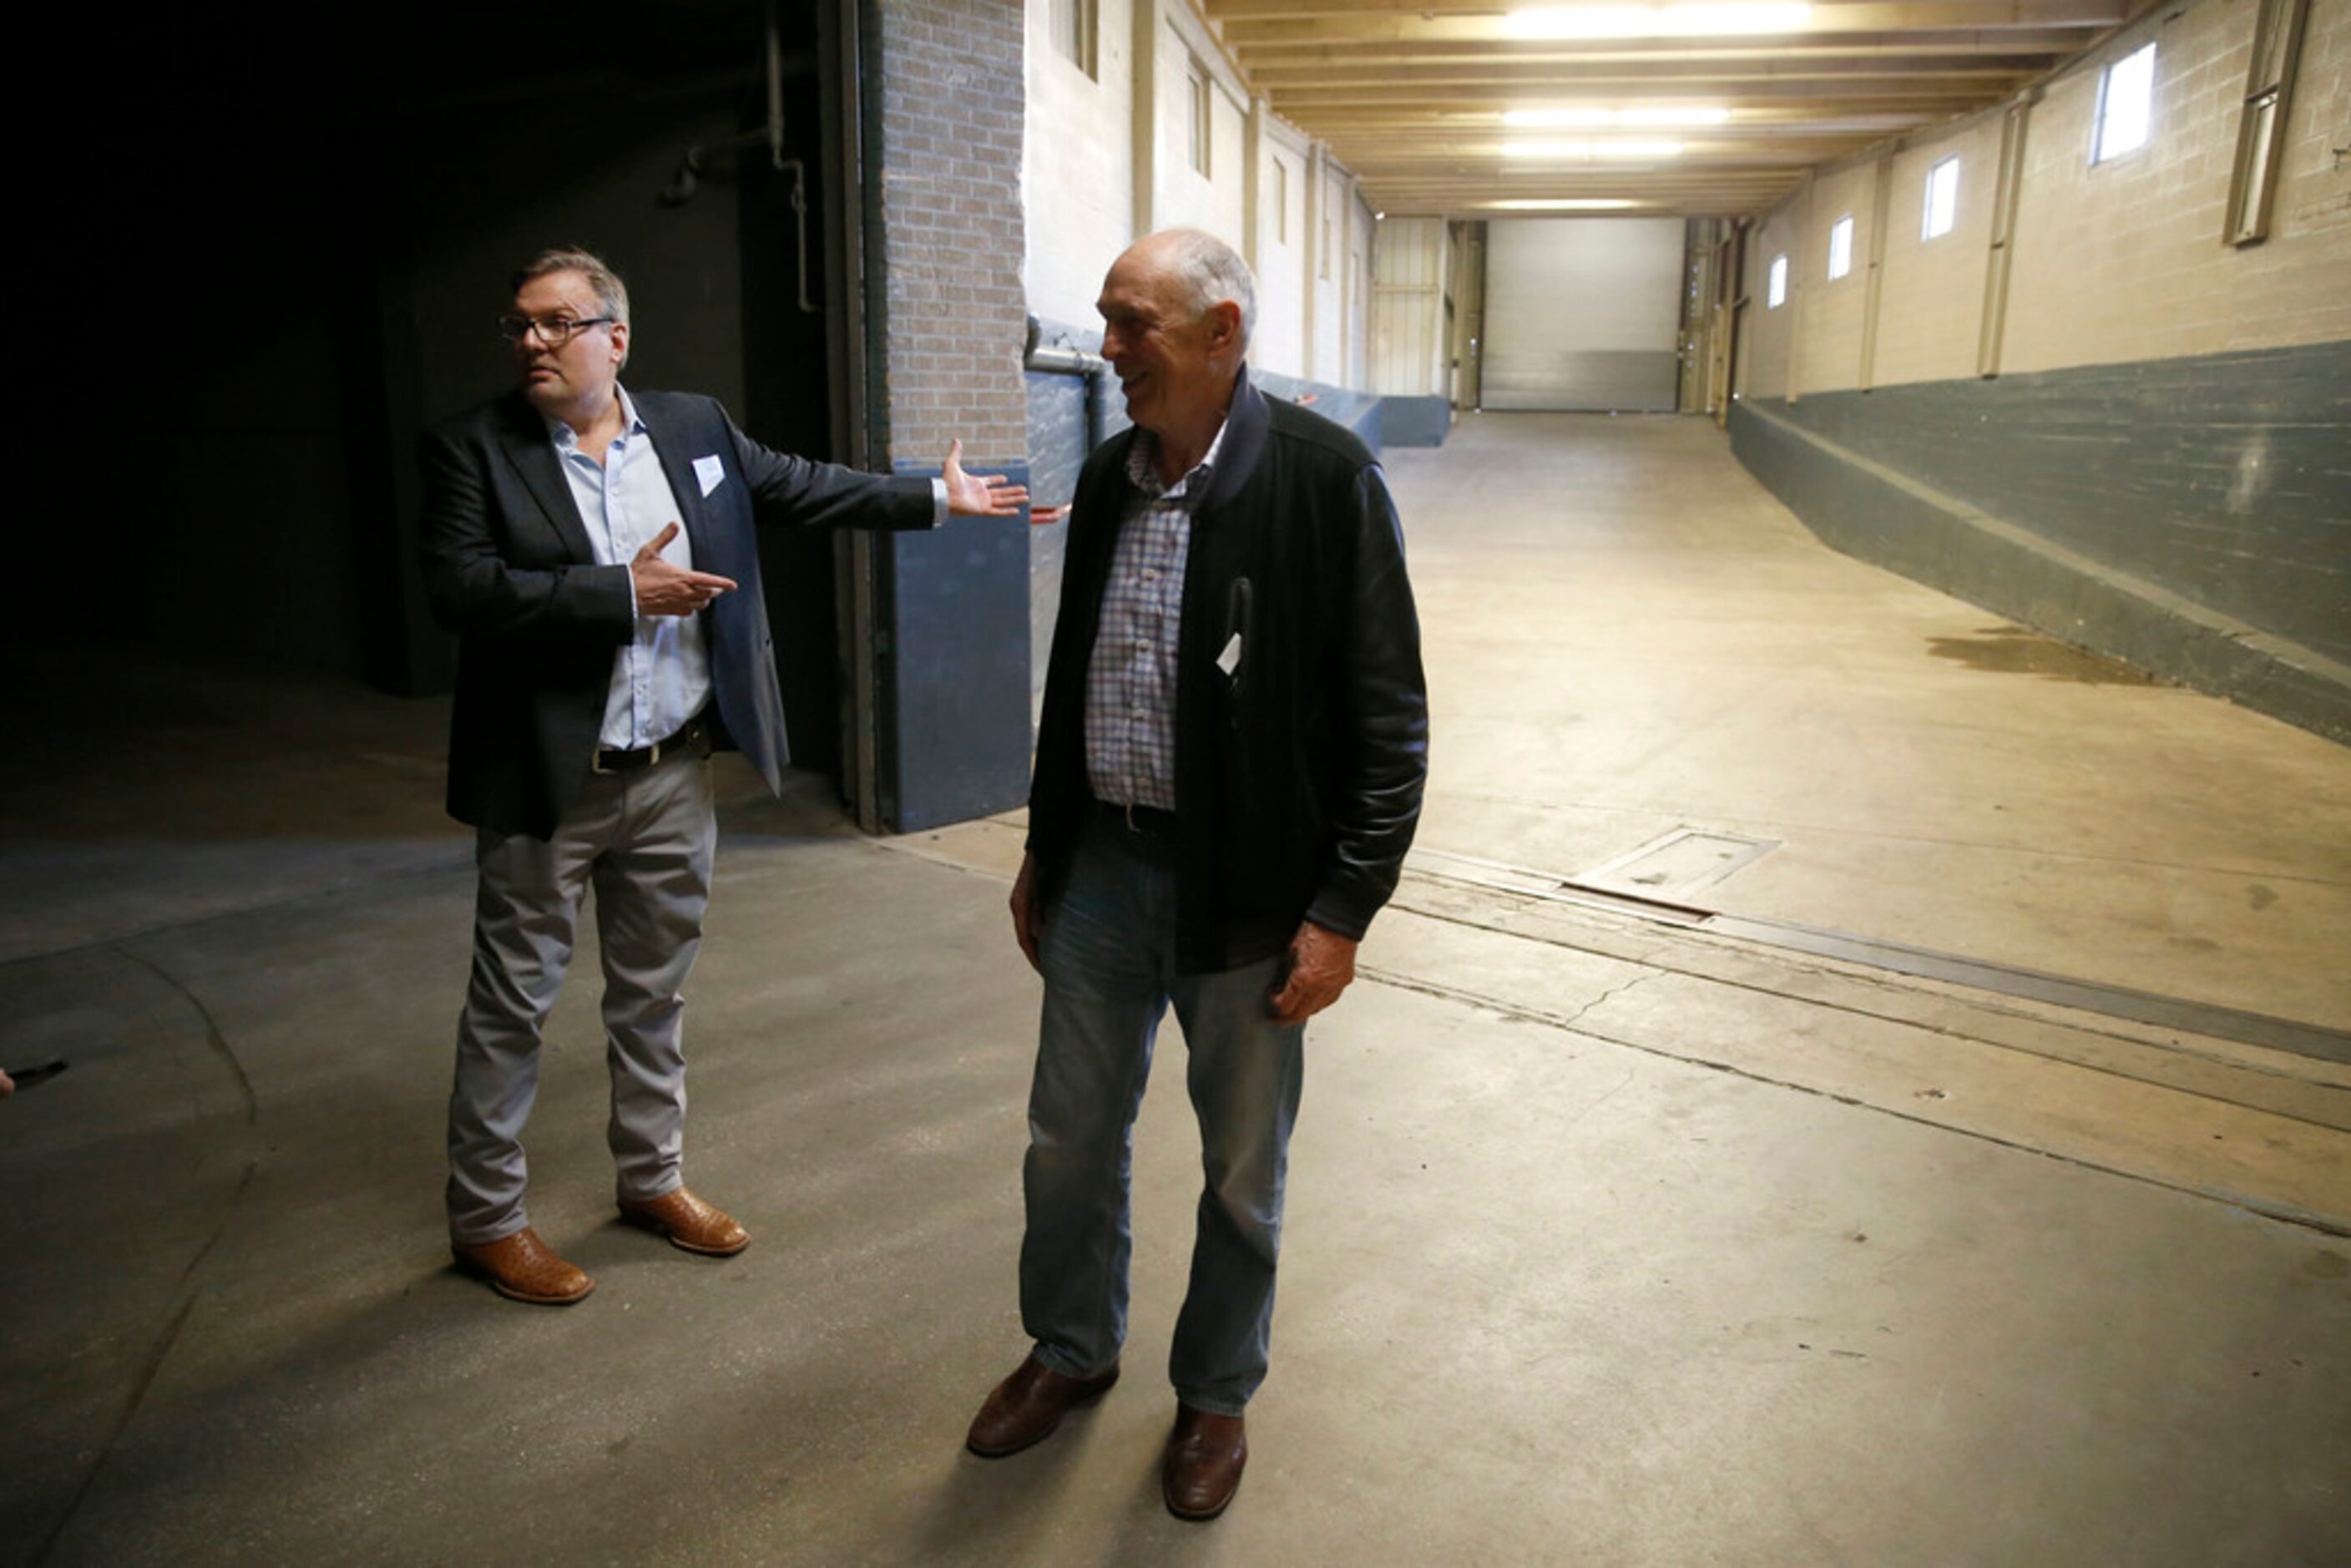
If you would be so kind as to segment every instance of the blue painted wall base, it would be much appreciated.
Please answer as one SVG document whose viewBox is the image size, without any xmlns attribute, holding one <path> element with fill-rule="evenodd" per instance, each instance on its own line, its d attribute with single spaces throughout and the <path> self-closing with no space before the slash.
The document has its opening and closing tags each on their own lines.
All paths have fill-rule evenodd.
<svg viewBox="0 0 2351 1568">
<path fill-rule="evenodd" d="M 887 535 L 891 548 L 883 554 L 892 633 L 877 650 L 880 721 L 890 740 L 880 780 L 881 814 L 889 831 L 909 832 L 1001 812 L 1026 802 L 1029 773 L 1029 524 L 1023 518 L 952 517 L 935 531 Z M 1027 486 L 1028 465 L 973 462 L 970 472 L 1002 474 Z M 938 467 L 901 464 L 898 475 L 935 477 Z"/>
</svg>

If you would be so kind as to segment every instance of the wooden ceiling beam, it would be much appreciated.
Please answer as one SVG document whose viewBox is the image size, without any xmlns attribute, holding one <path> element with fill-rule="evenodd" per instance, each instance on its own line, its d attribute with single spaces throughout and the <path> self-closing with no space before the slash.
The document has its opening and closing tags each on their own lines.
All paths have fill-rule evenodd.
<svg viewBox="0 0 2351 1568">
<path fill-rule="evenodd" d="M 1702 42 L 1732 37 L 1782 47 L 1832 38 L 1882 34 L 1965 33 L 2001 38 L 2043 31 L 2070 36 L 2117 26 L 2124 20 L 2120 0 L 2053 0 L 2044 5 L 2002 8 L 1995 16 L 1980 6 L 1963 5 L 1858 5 L 1817 11 L 1805 27 L 1775 34 L 1660 34 L 1623 37 L 1564 38 L 1521 37 L 1500 34 L 1488 19 L 1351 16 L 1327 19 L 1232 23 L 1223 29 L 1224 42 L 1238 54 L 1275 53 L 1333 47 L 1404 47 L 1436 50 L 1486 49 L 1514 53 L 1617 43 Z"/>
<path fill-rule="evenodd" d="M 1729 106 L 1734 117 L 1722 127 L 1695 129 L 1769 135 L 1783 128 L 1817 128 L 1859 132 L 1900 130 L 1935 116 L 1937 109 L 1888 100 L 1884 105 L 1865 100 L 1844 100 L 1811 105 Z M 1489 109 L 1456 114 L 1442 114 L 1405 108 L 1366 108 L 1326 110 L 1317 116 L 1317 131 L 1325 137 L 1390 134 L 1447 137 L 1532 133 L 1532 128 L 1505 127 L 1498 110 Z M 1569 134 L 1572 128 L 1562 128 L 1557 134 Z"/>
<path fill-rule="evenodd" d="M 1591 61 L 1707 59 L 1730 57 L 1865 57 L 1891 55 L 1950 56 L 2037 54 L 2058 59 L 2076 52 L 2087 39 L 2077 34 L 1976 31 L 1872 32 L 1800 40 L 1711 39 L 1700 41 L 1623 40 L 1552 45 L 1535 49 L 1506 50 L 1476 47 L 1321 46 L 1292 49 L 1248 48 L 1235 52 L 1252 76 L 1263 69 L 1398 65 L 1437 67 L 1464 63 L 1530 66 Z"/>
<path fill-rule="evenodd" d="M 1507 12 L 1529 7 L 1508 0 L 1196 0 L 1209 20 L 1227 28 L 1279 20 L 1332 20 L 1347 25 L 1384 19 L 1412 23 L 1428 19 L 1481 19 L 1490 26 Z M 2116 24 L 2133 14 L 2130 0 L 1920 0 L 1915 5 L 1896 0 L 1813 0 L 1813 20 L 1844 11 L 1925 12 L 1962 11 L 1979 18 L 1970 26 L 2000 26 L 2010 20 L 2092 4 L 2102 5 Z"/>
<path fill-rule="evenodd" d="M 1713 57 L 1633 58 L 1522 66 L 1508 62 L 1461 62 L 1431 67 L 1285 67 L 1256 68 L 1249 73 L 1257 89 L 1272 97 L 1286 89 L 1405 86 L 1547 89 L 1603 81 L 1677 82 L 1860 78 L 1880 80 L 1923 78 L 2001 80 L 2043 73 L 2053 61 L 2050 56 L 1895 57 L 1857 59 L 1758 53 Z"/>
<path fill-rule="evenodd" d="M 1552 86 L 1515 86 L 1509 93 L 1465 91 L 1461 84 L 1318 85 L 1285 88 L 1267 95 L 1275 108 L 1312 133 L 1312 112 L 1322 108 L 1392 107 L 1423 104 L 1468 110 L 1540 109 L 1565 102 L 1607 101 L 1632 104 L 1659 100 L 1678 103 L 1698 99 L 1731 105 L 1793 100 L 1832 102 L 1845 99 L 1944 105 L 1949 112 L 1996 100 L 2002 87 L 1974 78 L 1916 78 L 1896 81 L 1881 78 L 1750 78 L 1623 77 L 1614 79 L 1591 78 Z"/>
</svg>

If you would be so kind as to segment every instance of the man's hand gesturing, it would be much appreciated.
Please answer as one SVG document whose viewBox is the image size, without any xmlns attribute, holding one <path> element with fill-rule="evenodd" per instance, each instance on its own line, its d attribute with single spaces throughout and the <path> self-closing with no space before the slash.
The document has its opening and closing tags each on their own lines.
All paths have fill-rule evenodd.
<svg viewBox="0 0 2351 1568">
<path fill-rule="evenodd" d="M 682 569 L 662 559 L 659 552 L 678 535 L 680 526 L 674 519 L 636 554 L 631 567 L 634 583 L 637 612 L 642 615 L 683 616 L 699 612 L 721 593 L 734 590 L 737 583 L 722 576 Z"/>
<path fill-rule="evenodd" d="M 942 469 L 951 514 L 1000 517 L 1016 516 L 1030 504 L 1029 489 L 1003 476 L 978 476 L 968 474 L 962 466 L 962 442 L 954 439 Z M 1070 510 L 1066 506 L 1031 507 L 1029 522 L 1034 527 L 1061 520 Z"/>
</svg>

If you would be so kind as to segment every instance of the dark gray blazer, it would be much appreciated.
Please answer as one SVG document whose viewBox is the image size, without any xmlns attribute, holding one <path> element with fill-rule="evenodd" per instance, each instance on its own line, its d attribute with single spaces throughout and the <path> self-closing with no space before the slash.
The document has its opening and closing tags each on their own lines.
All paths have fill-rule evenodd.
<svg viewBox="0 0 2351 1568">
<path fill-rule="evenodd" d="M 599 565 L 541 416 L 517 394 L 509 394 L 435 427 L 419 442 L 423 485 L 419 538 L 426 591 L 436 619 L 461 636 L 449 763 L 447 809 L 460 822 L 546 839 L 584 786 L 602 721 L 616 651 L 634 634 L 628 565 Z M 739 585 L 703 612 L 722 742 L 740 747 L 776 790 L 789 757 L 754 523 L 906 529 L 930 527 L 935 508 L 929 479 L 884 477 L 774 452 L 745 437 L 713 398 L 631 391 L 675 497 L 696 570 L 729 577 Z M 705 455 L 718 458 L 724 477 L 705 497 L 693 465 Z"/>
</svg>

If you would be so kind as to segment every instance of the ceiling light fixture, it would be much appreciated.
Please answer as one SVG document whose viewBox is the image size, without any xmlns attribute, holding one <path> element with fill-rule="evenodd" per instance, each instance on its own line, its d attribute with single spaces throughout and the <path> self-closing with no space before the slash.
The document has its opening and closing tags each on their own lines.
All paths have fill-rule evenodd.
<svg viewBox="0 0 2351 1568">
<path fill-rule="evenodd" d="M 1579 107 L 1573 108 L 1506 110 L 1501 119 L 1507 126 L 1539 128 L 1629 126 L 1649 127 L 1719 125 L 1728 121 L 1731 111 L 1722 107 L 1670 107 L 1618 109 Z"/>
<path fill-rule="evenodd" d="M 1673 157 L 1684 151 L 1682 142 L 1669 141 L 1626 140 L 1593 141 L 1510 141 L 1502 143 L 1501 153 L 1509 158 L 1580 161 Z"/>
<path fill-rule="evenodd" d="M 1612 211 L 1639 208 L 1648 204 L 1635 200 L 1614 198 L 1585 198 L 1531 199 L 1493 200 L 1476 204 L 1484 209 L 1520 212 L 1562 211 Z"/>
<path fill-rule="evenodd" d="M 1531 39 L 1594 38 L 1775 34 L 1802 30 L 1808 22 L 1812 7 L 1804 4 L 1751 3 L 1657 5 L 1605 5 L 1530 8 L 1508 14 L 1501 18 L 1501 31 L 1505 37 Z"/>
</svg>

